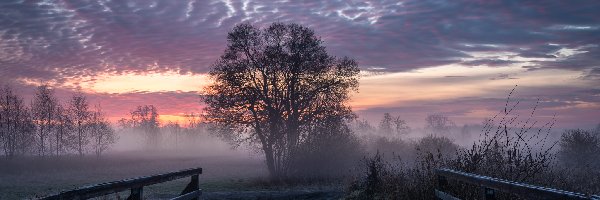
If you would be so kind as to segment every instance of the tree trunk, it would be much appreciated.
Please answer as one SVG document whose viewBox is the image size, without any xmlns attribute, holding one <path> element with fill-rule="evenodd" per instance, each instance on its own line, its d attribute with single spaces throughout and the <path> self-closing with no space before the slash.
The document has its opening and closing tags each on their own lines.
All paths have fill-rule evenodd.
<svg viewBox="0 0 600 200">
<path fill-rule="evenodd" d="M 78 151 L 80 156 L 83 156 L 82 141 L 82 137 L 81 122 L 78 122 L 78 148 L 79 146 Z"/>
<path fill-rule="evenodd" d="M 266 162 L 270 176 L 270 179 L 273 181 L 277 181 L 279 178 L 279 176 L 275 168 L 275 164 L 273 152 L 271 148 L 267 146 L 263 146 L 263 150 L 265 154 Z"/>
</svg>

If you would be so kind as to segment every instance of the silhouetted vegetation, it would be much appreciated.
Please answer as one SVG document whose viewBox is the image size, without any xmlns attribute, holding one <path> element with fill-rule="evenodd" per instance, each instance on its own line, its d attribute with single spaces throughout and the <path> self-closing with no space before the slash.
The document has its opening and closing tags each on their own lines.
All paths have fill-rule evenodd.
<svg viewBox="0 0 600 200">
<path fill-rule="evenodd" d="M 427 136 L 417 141 L 414 146 L 417 150 L 414 163 L 403 162 L 401 155 L 395 160 L 383 159 L 383 155 L 378 152 L 372 157 L 366 157 L 366 163 L 360 176 L 349 186 L 347 195 L 348 199 L 434 199 L 433 192 L 436 181 L 434 170 L 438 168 L 449 168 L 461 171 L 521 182 L 535 184 L 591 194 L 599 193 L 600 189 L 597 178 L 600 173 L 597 166 L 599 145 L 598 134 L 592 131 L 578 130 L 567 130 L 560 139 L 560 145 L 556 145 L 559 141 L 549 141 L 549 135 L 554 124 L 553 120 L 539 125 L 535 118 L 537 104 L 531 109 L 531 113 L 524 116 L 514 111 L 519 102 L 510 102 L 511 91 L 504 110 L 486 121 L 478 141 L 470 147 L 460 147 L 454 144 L 448 138 L 433 135 Z M 456 183 L 453 188 L 454 194 L 460 198 L 469 199 L 479 198 L 478 188 Z M 428 130 L 436 130 L 447 133 L 447 129 L 441 129 L 431 128 L 436 124 L 450 124 L 437 122 L 449 121 L 443 117 L 430 117 L 426 118 Z M 499 198 L 511 199 L 516 197 L 500 193 Z M 406 149 L 405 145 L 398 145 L 397 150 L 402 151 Z M 558 148 L 558 160 L 555 159 L 557 155 L 555 148 Z"/>
<path fill-rule="evenodd" d="M 600 133 L 586 130 L 578 129 L 564 131 L 562 136 L 559 144 L 560 144 L 559 158 L 563 164 L 569 167 L 594 168 L 600 167 Z"/>
<path fill-rule="evenodd" d="M 83 93 L 75 93 L 66 106 L 55 97 L 54 90 L 47 85 L 42 85 L 37 88 L 30 107 L 26 107 L 21 96 L 17 95 L 10 86 L 6 85 L 0 91 L 0 138 L 6 158 L 13 158 L 17 156 L 35 155 L 42 157 L 53 155 L 57 156 L 76 153 L 82 156 L 92 150 L 98 156 L 116 142 L 115 132 L 109 123 L 105 118 L 98 104 L 93 112 L 88 109 L 89 105 Z"/>
<path fill-rule="evenodd" d="M 241 142 L 256 145 L 265 156 L 267 167 L 273 179 L 287 178 L 299 169 L 294 164 L 296 159 L 306 155 L 306 145 L 315 145 L 313 137 L 332 135 L 327 137 L 343 137 L 349 131 L 343 127 L 347 125 L 341 122 L 354 116 L 348 104 L 349 92 L 357 88 L 359 68 L 354 60 L 347 58 L 337 58 L 328 54 L 321 39 L 309 28 L 296 24 L 274 23 L 264 29 L 260 29 L 249 24 L 239 24 L 227 36 L 228 43 L 227 48 L 210 73 L 214 82 L 204 90 L 203 100 L 207 106 L 205 111 L 208 120 L 224 130 L 218 131 L 222 137 L 235 142 Z M 322 130 L 322 126 L 339 127 L 335 129 Z M 325 122 L 338 123 L 324 125 Z"/>
<path fill-rule="evenodd" d="M 145 140 L 145 145 L 146 149 L 152 149 L 157 147 L 160 142 L 160 126 L 159 115 L 156 107 L 152 105 L 145 105 L 141 106 L 137 106 L 134 110 L 130 111 L 130 119 L 123 118 L 118 121 L 119 125 L 123 130 L 139 134 L 143 136 Z"/>
</svg>

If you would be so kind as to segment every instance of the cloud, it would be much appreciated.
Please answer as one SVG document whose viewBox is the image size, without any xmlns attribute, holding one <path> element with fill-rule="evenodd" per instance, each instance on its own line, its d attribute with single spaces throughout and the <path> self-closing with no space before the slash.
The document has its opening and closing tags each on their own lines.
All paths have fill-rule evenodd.
<svg viewBox="0 0 600 200">
<path fill-rule="evenodd" d="M 519 63 L 519 61 L 506 60 L 496 59 L 483 59 L 479 60 L 475 60 L 462 62 L 461 64 L 469 66 L 484 66 L 482 65 L 496 67 L 502 66 L 505 66 L 516 63 Z"/>
<path fill-rule="evenodd" d="M 328 47 L 335 55 L 355 57 L 361 65 L 385 67 L 389 71 L 403 71 L 460 62 L 474 51 L 510 51 L 529 58 L 553 58 L 552 52 L 564 47 L 570 48 L 598 43 L 600 36 L 598 27 L 600 2 L 548 2 L 544 3 L 499 1 L 433 1 L 429 0 L 342 2 L 334 1 L 327 2 L 215 1 L 169 1 L 165 0 L 129 1 L 104 0 L 100 1 L 54 1 L 50 0 L 34 2 L 15 0 L 1 2 L 0 63 L 6 69 L 4 77 L 22 77 L 54 79 L 92 75 L 100 72 L 180 70 L 184 72 L 205 73 L 225 47 L 225 35 L 235 24 L 247 21 L 263 26 L 276 21 L 301 23 L 312 28 L 325 40 Z M 596 60 L 594 52 L 590 54 L 582 54 L 568 63 L 542 63 L 556 67 L 567 67 L 586 68 Z"/>
<path fill-rule="evenodd" d="M 39 1 L 5 0 L 0 3 L 0 82 L 18 84 L 25 89 L 39 82 L 49 82 L 67 89 L 77 88 L 82 79 L 81 87 L 88 83 L 106 86 L 103 92 L 127 83 L 128 75 L 177 74 L 184 76 L 194 76 L 208 72 L 212 63 L 221 55 L 226 46 L 226 33 L 238 23 L 247 22 L 263 27 L 273 22 L 294 22 L 310 27 L 322 38 L 328 51 L 334 55 L 354 57 L 365 71 L 361 87 L 366 88 L 361 109 L 372 109 L 406 101 L 397 101 L 390 92 L 409 93 L 423 103 L 438 101 L 437 96 L 452 99 L 475 96 L 469 88 L 491 87 L 495 91 L 503 91 L 516 83 L 534 85 L 538 90 L 527 91 L 543 96 L 556 93 L 558 101 L 581 106 L 568 109 L 579 109 L 582 105 L 577 99 L 566 99 L 560 96 L 571 92 L 586 102 L 598 102 L 597 93 L 578 93 L 583 87 L 595 91 L 600 83 L 597 73 L 600 64 L 600 2 L 579 0 L 569 1 L 543 1 L 415 0 L 393 1 L 389 0 L 345 1 L 259 1 L 181 0 L 43 0 Z M 158 91 L 138 86 L 121 94 L 93 93 L 107 105 L 111 112 L 145 102 L 168 105 L 165 100 L 181 103 L 190 102 L 197 104 L 190 92 L 165 91 L 180 87 L 169 82 Z M 101 82 L 106 74 L 116 77 L 127 77 L 118 81 Z M 419 77 L 418 82 L 410 81 L 422 71 L 430 77 Z M 368 104 L 371 99 L 385 101 L 378 104 Z M 176 109 L 165 108 L 169 112 L 181 112 Z M 450 84 L 461 88 L 448 88 Z M 113 102 L 109 98 L 120 99 Z M 402 86 L 389 84 L 407 84 Z"/>
<path fill-rule="evenodd" d="M 600 80 L 600 67 L 596 68 L 591 69 L 589 72 L 588 72 L 582 77 L 583 79 L 596 80 Z"/>
</svg>

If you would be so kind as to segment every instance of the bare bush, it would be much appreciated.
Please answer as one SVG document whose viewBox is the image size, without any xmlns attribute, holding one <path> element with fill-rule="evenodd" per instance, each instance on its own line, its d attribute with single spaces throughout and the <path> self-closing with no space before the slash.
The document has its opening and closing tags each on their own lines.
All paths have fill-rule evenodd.
<svg viewBox="0 0 600 200">
<path fill-rule="evenodd" d="M 459 146 L 454 143 L 447 137 L 430 135 L 422 138 L 416 143 L 415 147 L 418 152 L 422 154 L 438 154 L 446 158 L 452 158 L 456 157 L 457 151 L 459 150 Z"/>
<path fill-rule="evenodd" d="M 393 160 L 398 158 L 402 158 L 404 162 L 405 161 L 412 162 L 416 157 L 416 148 L 414 142 L 406 141 L 400 139 L 394 138 L 389 138 L 380 136 L 376 136 L 376 137 L 369 141 L 371 142 L 366 142 L 367 152 L 372 154 L 376 154 L 377 152 L 381 153 L 385 160 Z"/>
<path fill-rule="evenodd" d="M 445 135 L 449 134 L 452 129 L 456 127 L 456 124 L 446 116 L 441 114 L 430 114 L 425 118 L 426 124 L 425 128 L 430 134 L 435 135 L 439 135 L 437 134 Z"/>
<path fill-rule="evenodd" d="M 361 143 L 344 121 L 340 119 L 329 119 L 321 124 L 313 127 L 312 134 L 308 135 L 301 144 L 293 158 L 293 170 L 290 174 L 292 178 L 325 179 L 336 179 L 348 175 L 350 169 L 355 167 L 356 163 L 364 154 Z"/>
<path fill-rule="evenodd" d="M 0 88 L 0 143 L 4 151 L 4 155 L 8 158 L 13 158 L 17 156 L 26 154 L 30 149 L 34 141 L 35 127 L 31 118 L 31 113 L 25 106 L 21 97 L 14 93 L 13 89 L 8 85 L 3 88 Z"/>
<path fill-rule="evenodd" d="M 392 137 L 399 137 L 399 136 L 408 134 L 411 130 L 411 128 L 407 125 L 406 121 L 401 119 L 400 116 L 393 116 L 389 113 L 384 113 L 383 119 L 381 120 L 379 124 L 379 128 L 378 132 L 383 135 L 385 136 Z"/>
<path fill-rule="evenodd" d="M 554 162 L 555 155 L 552 150 L 556 143 L 547 141 L 548 136 L 555 120 L 539 125 L 534 117 L 538 103 L 524 119 L 518 114 L 513 112 L 520 102 L 511 102 L 512 90 L 506 101 L 505 109 L 493 117 L 487 120 L 479 140 L 473 144 L 470 148 L 460 149 L 448 139 L 434 136 L 428 136 L 417 143 L 418 148 L 415 165 L 409 166 L 398 165 L 394 167 L 384 164 L 378 165 L 378 172 L 387 172 L 381 179 L 381 186 L 370 186 L 374 181 L 367 181 L 371 172 L 366 173 L 367 177 L 361 177 L 351 185 L 348 197 L 360 199 L 368 198 L 383 199 L 433 199 L 433 189 L 435 185 L 435 177 L 434 170 L 438 168 L 451 168 L 461 171 L 522 182 L 535 183 L 547 186 L 552 185 L 556 186 L 560 176 L 554 176 L 551 166 Z M 462 198 L 471 199 L 476 198 L 477 190 L 461 185 L 453 189 L 460 192 Z M 430 127 L 434 128 L 439 124 L 445 124 L 435 116 Z M 376 155 L 371 162 L 379 162 L 381 155 Z M 377 190 L 367 190 L 373 187 L 377 188 L 384 187 Z M 457 152 L 453 157 L 449 152 Z M 378 191 L 374 193 L 370 191 Z"/>
<path fill-rule="evenodd" d="M 563 133 L 560 142 L 559 158 L 562 164 L 568 167 L 577 167 L 581 168 L 598 167 L 600 164 L 600 137 L 591 131 L 584 130 L 580 129 L 575 129 L 573 130 L 568 130 Z"/>
</svg>

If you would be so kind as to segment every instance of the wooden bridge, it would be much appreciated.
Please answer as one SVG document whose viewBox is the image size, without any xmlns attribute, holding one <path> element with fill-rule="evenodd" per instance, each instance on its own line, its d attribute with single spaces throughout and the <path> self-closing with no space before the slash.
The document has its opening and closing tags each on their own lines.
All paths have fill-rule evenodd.
<svg viewBox="0 0 600 200">
<path fill-rule="evenodd" d="M 198 200 L 202 193 L 199 187 L 199 175 L 202 174 L 202 168 L 193 168 L 185 170 L 163 174 L 134 178 L 88 186 L 83 187 L 73 190 L 62 192 L 56 195 L 46 197 L 41 200 L 74 200 L 87 199 L 109 195 L 128 190 L 130 190 L 130 194 L 127 199 L 130 200 L 143 200 L 143 188 L 147 186 L 188 177 L 192 177 L 189 183 L 183 190 L 179 196 L 172 199 L 173 200 Z"/>
<path fill-rule="evenodd" d="M 438 199 L 445 200 L 455 200 L 459 199 L 446 192 L 449 186 L 448 180 L 456 180 L 460 182 L 476 186 L 480 188 L 480 199 L 487 200 L 492 200 L 497 199 L 497 191 L 516 196 L 522 199 L 536 199 L 587 200 L 600 200 L 600 196 L 594 195 L 588 195 L 555 189 L 531 185 L 490 177 L 447 169 L 437 169 L 436 173 L 438 177 L 438 185 L 435 194 Z"/>
</svg>

